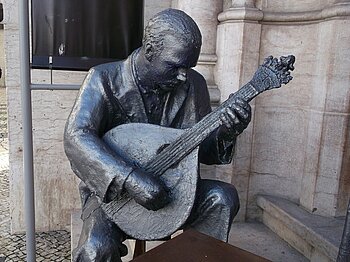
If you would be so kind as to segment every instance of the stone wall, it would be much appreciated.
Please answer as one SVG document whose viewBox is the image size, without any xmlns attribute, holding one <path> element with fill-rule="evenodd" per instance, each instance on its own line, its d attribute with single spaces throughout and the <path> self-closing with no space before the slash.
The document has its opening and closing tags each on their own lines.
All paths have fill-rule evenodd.
<svg viewBox="0 0 350 262">
<path fill-rule="evenodd" d="M 293 81 L 282 89 L 271 91 L 261 95 L 252 103 L 253 117 L 251 125 L 239 138 L 234 163 L 221 167 L 203 167 L 204 176 L 218 179 L 235 184 L 239 192 L 241 200 L 241 209 L 238 220 L 259 218 L 260 214 L 256 204 L 256 194 L 267 194 L 285 197 L 316 213 L 329 216 L 343 215 L 349 195 L 349 135 L 350 59 L 349 22 L 350 6 L 348 1 L 325 0 L 295 1 L 261 0 L 206 1 L 188 0 L 145 0 L 145 22 L 158 11 L 170 7 L 182 9 L 194 18 L 202 31 L 204 42 L 197 69 L 206 77 L 213 102 L 223 101 L 233 92 L 249 80 L 264 57 L 271 54 L 275 56 L 294 54 L 297 58 Z M 69 224 L 70 210 L 79 206 L 77 180 L 71 171 L 62 146 L 63 128 L 75 98 L 77 91 L 33 91 L 33 121 L 36 198 L 36 227 L 41 231 L 65 228 Z M 10 187 L 12 232 L 24 231 L 23 200 L 21 113 L 20 105 L 17 0 L 4 0 L 5 22 L 6 85 L 8 92 L 10 167 Z M 75 72 L 53 71 L 52 83 L 81 83 L 85 72 Z M 32 71 L 33 82 L 51 83 L 49 70 Z"/>
<path fill-rule="evenodd" d="M 219 16 L 220 24 L 218 28 L 218 60 L 216 73 L 217 81 L 223 99 L 238 86 L 247 81 L 259 62 L 269 55 L 279 56 L 286 54 L 294 54 L 297 58 L 293 75 L 294 79 L 288 86 L 264 94 L 255 99 L 253 121 L 246 133 L 240 137 L 239 145 L 233 169 L 232 183 L 238 185 L 243 206 L 241 215 L 251 219 L 259 216 L 259 209 L 255 206 L 257 194 L 267 194 L 281 196 L 301 204 L 305 208 L 315 213 L 328 216 L 344 215 L 345 209 L 349 196 L 349 143 L 347 135 L 349 131 L 349 99 L 350 85 L 349 44 L 350 46 L 348 21 L 350 8 L 348 1 L 307 1 L 303 2 L 283 1 L 257 1 L 255 6 L 253 1 L 226 1 L 226 10 Z"/>
<path fill-rule="evenodd" d="M 68 225 L 70 220 L 71 210 L 79 206 L 79 198 L 77 188 L 78 181 L 72 173 L 68 162 L 65 156 L 63 148 L 63 131 L 64 125 L 70 111 L 76 95 L 76 91 L 32 91 L 33 117 L 34 164 L 35 184 L 35 192 L 36 222 L 37 230 L 44 231 L 58 229 L 63 229 Z M 20 102 L 20 90 L 18 86 L 7 86 L 9 130 L 10 176 L 11 224 L 11 228 L 12 232 L 20 232 L 24 230 L 23 198 L 24 190 L 22 172 L 22 124 Z M 80 84 L 83 77 L 76 73 L 53 72 L 53 83 L 76 83 Z M 33 72 L 33 83 L 42 82 L 49 82 L 50 75 L 48 71 L 39 70 Z"/>
<path fill-rule="evenodd" d="M 4 42 L 4 33 L 3 26 L 4 25 L 0 24 L 0 67 L 2 71 L 2 75 L 0 79 L 0 88 L 5 87 L 5 76 L 4 78 L 5 73 L 5 71 L 4 73 L 6 67 L 5 62 Z"/>
</svg>

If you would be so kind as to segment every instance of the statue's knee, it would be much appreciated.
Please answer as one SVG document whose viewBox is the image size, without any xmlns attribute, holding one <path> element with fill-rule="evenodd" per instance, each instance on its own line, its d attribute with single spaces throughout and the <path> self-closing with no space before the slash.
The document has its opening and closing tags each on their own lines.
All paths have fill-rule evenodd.
<svg viewBox="0 0 350 262">
<path fill-rule="evenodd" d="M 95 236 L 94 232 L 93 231 L 95 230 L 87 230 L 86 225 L 87 224 L 83 224 L 83 229 L 81 233 L 78 246 L 74 251 L 73 256 L 74 254 L 74 261 L 80 262 L 78 261 L 98 261 L 97 259 L 99 253 L 103 253 L 103 250 L 100 249 L 105 247 L 104 243 L 101 243 L 100 238 L 100 236 Z"/>
<path fill-rule="evenodd" d="M 73 257 L 72 261 L 75 262 L 87 262 L 98 261 L 97 258 L 98 258 L 97 253 L 98 252 L 96 247 L 90 242 L 85 242 L 85 243 L 77 248 L 73 251 Z"/>
<path fill-rule="evenodd" d="M 224 183 L 222 185 L 221 183 L 213 187 L 210 191 L 211 199 L 213 199 L 213 204 L 216 205 L 223 206 L 229 208 L 233 216 L 237 214 L 240 207 L 239 198 L 238 193 L 236 189 L 233 185 Z"/>
<path fill-rule="evenodd" d="M 74 251 L 73 256 L 73 262 L 94 262 L 117 261 L 121 261 L 121 256 L 118 243 L 116 243 L 112 240 L 97 237 L 93 238 L 89 238 L 80 246 Z"/>
<path fill-rule="evenodd" d="M 82 231 L 80 237 L 78 246 L 74 252 L 74 261 L 96 261 L 121 261 L 120 257 L 127 254 L 127 249 L 122 243 L 124 236 L 120 229 L 112 222 L 106 218 L 101 208 L 97 208 L 91 212 L 87 212 L 87 214 L 84 218 Z"/>
</svg>

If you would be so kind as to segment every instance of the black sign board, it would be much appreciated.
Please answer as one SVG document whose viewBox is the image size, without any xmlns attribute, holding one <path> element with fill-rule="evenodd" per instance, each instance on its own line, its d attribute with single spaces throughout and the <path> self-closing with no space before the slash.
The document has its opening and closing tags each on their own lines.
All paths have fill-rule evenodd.
<svg viewBox="0 0 350 262">
<path fill-rule="evenodd" d="M 32 68 L 46 68 L 76 70 L 87 70 L 94 65 L 107 62 L 124 59 L 135 49 L 141 45 L 143 32 L 143 0 L 36 0 L 32 0 Z"/>
</svg>

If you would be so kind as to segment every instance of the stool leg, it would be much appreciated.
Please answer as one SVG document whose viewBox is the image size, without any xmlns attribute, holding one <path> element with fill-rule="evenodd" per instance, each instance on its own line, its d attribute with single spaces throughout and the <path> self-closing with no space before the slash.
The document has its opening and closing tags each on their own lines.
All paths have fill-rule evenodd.
<svg viewBox="0 0 350 262">
<path fill-rule="evenodd" d="M 343 232 L 341 243 L 339 249 L 338 256 L 336 261 L 339 262 L 349 262 L 350 260 L 350 199 L 349 201 L 348 208 L 347 210 Z"/>
<path fill-rule="evenodd" d="M 146 241 L 144 240 L 136 240 L 135 245 L 134 253 L 133 258 L 135 258 L 140 255 L 144 254 L 146 251 Z"/>
</svg>

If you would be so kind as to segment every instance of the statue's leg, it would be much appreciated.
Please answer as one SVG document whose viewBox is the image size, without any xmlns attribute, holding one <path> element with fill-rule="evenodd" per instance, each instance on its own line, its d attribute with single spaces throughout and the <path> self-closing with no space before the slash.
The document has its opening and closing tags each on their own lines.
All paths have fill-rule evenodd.
<svg viewBox="0 0 350 262">
<path fill-rule="evenodd" d="M 127 255 L 127 247 L 121 243 L 125 240 L 125 234 L 112 222 L 107 218 L 103 211 L 99 206 L 97 198 L 94 194 L 84 197 L 84 193 L 87 190 L 86 187 L 81 187 L 80 190 L 82 196 L 83 210 L 82 214 L 83 226 L 79 241 L 77 248 L 73 252 L 73 261 L 80 262 L 91 262 L 89 261 L 102 262 L 116 262 L 121 261 L 121 256 Z M 82 190 L 85 190 L 83 193 Z"/>
<path fill-rule="evenodd" d="M 229 233 L 233 219 L 236 215 L 239 209 L 239 199 L 236 188 L 233 185 L 219 181 L 203 179 L 199 181 L 196 197 L 195 204 L 189 218 L 186 223 L 184 229 L 189 228 L 193 228 L 200 232 L 204 233 L 223 241 L 227 242 Z"/>
</svg>

